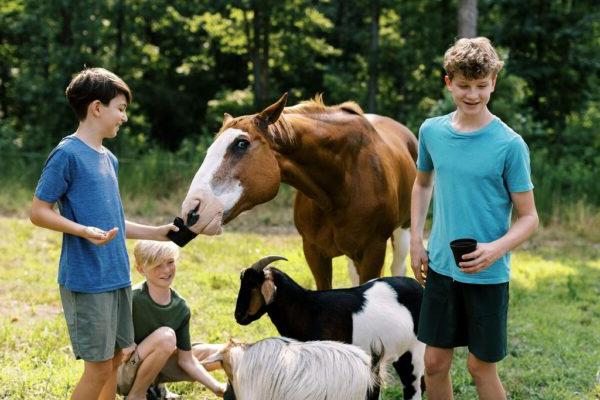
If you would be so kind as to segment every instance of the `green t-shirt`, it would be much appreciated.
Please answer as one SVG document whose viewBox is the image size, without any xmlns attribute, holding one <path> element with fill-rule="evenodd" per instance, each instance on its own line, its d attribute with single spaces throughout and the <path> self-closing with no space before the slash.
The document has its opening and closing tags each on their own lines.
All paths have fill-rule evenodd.
<svg viewBox="0 0 600 400">
<path fill-rule="evenodd" d="M 189 324 L 191 312 L 184 299 L 171 289 L 171 300 L 169 304 L 165 305 L 158 304 L 153 301 L 148 291 L 147 282 L 134 286 L 132 293 L 132 309 L 135 339 L 135 343 L 138 344 L 157 329 L 164 326 L 169 327 L 175 331 L 178 349 L 185 351 L 191 351 L 191 343 L 189 329 Z"/>
</svg>

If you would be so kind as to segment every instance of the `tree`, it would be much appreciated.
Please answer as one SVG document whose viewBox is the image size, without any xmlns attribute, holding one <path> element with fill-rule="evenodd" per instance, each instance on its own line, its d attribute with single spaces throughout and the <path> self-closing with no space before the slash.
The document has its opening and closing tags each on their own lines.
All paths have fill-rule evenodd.
<svg viewBox="0 0 600 400">
<path fill-rule="evenodd" d="M 249 40 L 249 51 L 253 66 L 255 100 L 254 105 L 257 110 L 267 105 L 269 100 L 268 91 L 269 69 L 269 50 L 270 40 L 269 42 L 271 19 L 271 0 L 251 0 L 251 9 L 253 13 L 253 20 L 252 41 Z"/>
<path fill-rule="evenodd" d="M 368 61 L 368 74 L 369 76 L 368 89 L 367 111 L 374 113 L 377 111 L 378 79 L 378 62 L 379 40 L 379 34 L 380 4 L 379 0 L 371 0 L 371 20 L 370 41 Z"/>
<path fill-rule="evenodd" d="M 458 17 L 458 38 L 473 38 L 477 36 L 477 23 L 478 15 L 477 0 L 459 0 Z"/>
</svg>

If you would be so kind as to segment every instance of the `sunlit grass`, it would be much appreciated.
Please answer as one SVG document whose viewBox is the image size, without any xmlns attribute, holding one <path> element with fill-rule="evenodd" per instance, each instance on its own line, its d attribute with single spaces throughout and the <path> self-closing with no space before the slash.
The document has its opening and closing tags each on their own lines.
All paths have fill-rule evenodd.
<svg viewBox="0 0 600 400">
<path fill-rule="evenodd" d="M 554 237 L 547 245 L 535 238 L 524 250 L 514 252 L 509 330 L 509 355 L 499 366 L 499 372 L 511 399 L 597 399 L 600 389 L 595 377 L 600 365 L 600 249 L 592 242 L 580 242 L 574 246 L 564 237 Z M 0 399 L 65 399 L 78 380 L 82 367 L 72 356 L 59 298 L 56 277 L 61 235 L 32 226 L 26 219 L 4 218 L 0 222 L 3 235 L 0 241 L 0 272 L 3 278 L 0 282 Z M 303 258 L 299 236 L 295 233 L 276 235 L 243 233 L 229 230 L 219 237 L 199 237 L 183 249 L 175 285 L 176 290 L 186 298 L 192 309 L 192 339 L 198 341 L 221 342 L 233 337 L 249 342 L 277 334 L 268 318 L 264 318 L 246 327 L 237 325 L 233 317 L 240 269 L 269 254 L 282 254 L 290 260 L 277 264 L 303 286 L 314 288 L 313 280 Z M 452 374 L 456 399 L 476 399 L 475 388 L 466 369 L 466 351 L 458 349 Z M 216 399 L 198 384 L 176 384 L 170 388 L 190 399 Z M 338 287 L 349 285 L 345 259 L 339 258 L 334 261 L 334 284 Z M 398 382 L 392 379 L 384 397 L 389 400 L 399 398 Z M 140 281 L 140 276 L 133 271 L 133 282 Z"/>
</svg>

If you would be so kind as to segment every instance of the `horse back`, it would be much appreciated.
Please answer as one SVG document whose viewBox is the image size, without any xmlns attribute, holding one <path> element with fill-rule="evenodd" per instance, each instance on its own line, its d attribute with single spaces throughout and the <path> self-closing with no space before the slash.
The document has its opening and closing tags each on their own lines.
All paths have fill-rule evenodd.
<svg viewBox="0 0 600 400">
<path fill-rule="evenodd" d="M 388 117 L 381 116 L 374 114 L 364 114 L 364 116 L 373 126 L 381 139 L 392 149 L 395 149 L 401 152 L 407 151 L 414 163 L 417 160 L 418 144 L 416 137 L 406 126 Z"/>
<path fill-rule="evenodd" d="M 303 239 L 317 245 L 323 254 L 332 257 L 344 254 L 352 256 L 361 252 L 369 242 L 388 239 L 397 226 L 407 227 L 410 220 L 410 196 L 416 173 L 417 140 L 410 130 L 403 125 L 389 118 L 371 114 L 353 116 L 356 120 L 348 131 L 356 133 L 358 129 L 365 139 L 349 141 L 345 149 L 352 148 L 351 156 L 346 157 L 347 165 L 347 175 L 352 177 L 349 184 L 345 185 L 334 194 L 342 203 L 330 210 L 322 209 L 316 201 L 301 192 L 297 192 L 294 210 L 295 224 Z"/>
<path fill-rule="evenodd" d="M 386 159 L 387 171 L 386 175 L 391 177 L 395 185 L 397 197 L 396 200 L 399 213 L 399 225 L 404 228 L 408 227 L 410 219 L 410 198 L 414 181 L 416 174 L 416 164 L 418 148 L 418 141 L 412 132 L 404 125 L 390 118 L 373 114 L 365 114 L 365 119 L 370 122 L 377 134 L 377 136 L 380 140 L 377 151 L 382 159 Z"/>
</svg>

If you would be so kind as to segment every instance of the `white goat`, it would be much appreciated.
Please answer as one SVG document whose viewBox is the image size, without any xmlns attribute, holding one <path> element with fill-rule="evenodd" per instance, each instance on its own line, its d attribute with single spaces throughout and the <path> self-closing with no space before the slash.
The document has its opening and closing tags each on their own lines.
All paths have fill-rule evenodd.
<svg viewBox="0 0 600 400">
<path fill-rule="evenodd" d="M 206 362 L 221 361 L 235 393 L 234 397 L 229 393 L 230 398 L 241 400 L 364 400 L 378 399 L 379 394 L 379 382 L 378 377 L 381 355 L 375 355 L 372 360 L 364 351 L 355 346 L 333 341 L 322 341 L 302 342 L 282 337 L 274 337 L 261 340 L 253 344 L 247 344 L 231 342 L 222 351 L 211 356 Z"/>
</svg>

